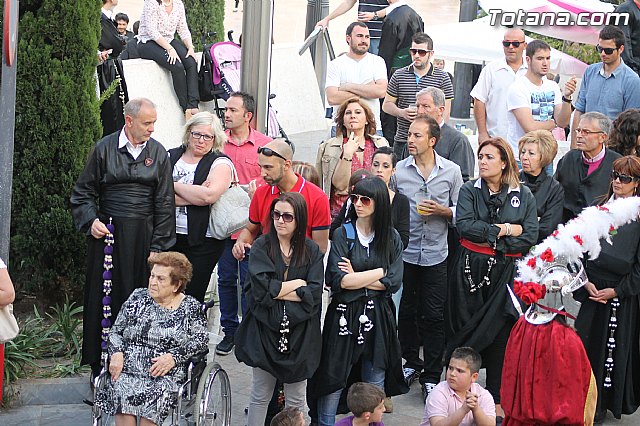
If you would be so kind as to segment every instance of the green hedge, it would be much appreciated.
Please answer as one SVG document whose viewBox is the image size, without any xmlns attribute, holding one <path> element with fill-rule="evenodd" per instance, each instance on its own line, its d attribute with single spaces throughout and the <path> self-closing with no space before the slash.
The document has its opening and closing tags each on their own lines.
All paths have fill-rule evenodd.
<svg viewBox="0 0 640 426">
<path fill-rule="evenodd" d="M 85 250 L 85 237 L 74 229 L 68 202 L 71 189 L 83 167 L 89 151 L 101 133 L 96 92 L 95 68 L 97 64 L 96 54 L 100 28 L 99 13 L 101 2 L 94 0 L 61 1 L 57 0 L 22 1 L 20 11 L 17 78 L 15 142 L 11 234 L 11 276 L 19 289 L 35 293 L 46 301 L 64 300 L 64 294 L 70 294 L 76 301 L 81 293 L 84 279 Z"/>
<path fill-rule="evenodd" d="M 224 27 L 224 0 L 184 0 L 188 25 L 192 35 L 194 47 L 197 52 L 202 50 L 200 38 L 206 32 L 216 31 L 217 35 L 216 39 L 208 42 L 219 41 L 225 40 Z"/>
</svg>

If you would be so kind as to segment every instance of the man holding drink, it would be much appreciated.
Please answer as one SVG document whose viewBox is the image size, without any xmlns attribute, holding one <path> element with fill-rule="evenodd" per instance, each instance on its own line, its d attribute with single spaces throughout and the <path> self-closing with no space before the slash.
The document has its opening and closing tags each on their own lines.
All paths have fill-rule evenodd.
<svg viewBox="0 0 640 426">
<path fill-rule="evenodd" d="M 399 309 L 398 331 L 403 357 L 406 361 L 404 372 L 409 385 L 419 376 L 424 399 L 440 380 L 442 369 L 441 361 L 444 348 L 444 323 L 443 312 L 446 293 L 448 244 L 447 239 L 448 227 L 455 219 L 455 210 L 459 190 L 463 183 L 460 166 L 438 155 L 434 149 L 440 137 L 440 126 L 433 118 L 419 114 L 409 125 L 407 141 L 409 157 L 399 162 L 396 169 L 397 190 L 410 199 L 410 235 L 408 247 L 403 253 L 404 269 L 404 286 Z M 420 345 L 424 346 L 424 362 L 419 357 Z"/>
</svg>

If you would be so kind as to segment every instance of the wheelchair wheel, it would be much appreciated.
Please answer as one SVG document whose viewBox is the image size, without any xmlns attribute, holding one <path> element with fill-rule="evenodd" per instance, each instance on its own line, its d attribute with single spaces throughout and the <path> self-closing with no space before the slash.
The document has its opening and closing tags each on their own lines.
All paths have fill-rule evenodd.
<svg viewBox="0 0 640 426">
<path fill-rule="evenodd" d="M 98 407 L 94 402 L 92 412 L 93 419 L 92 426 L 111 426 L 115 424 L 115 417 L 105 412 Z M 98 392 L 105 388 L 108 384 L 108 380 L 111 380 L 109 373 L 103 374 L 96 380 L 94 394 L 94 401 Z"/>
<path fill-rule="evenodd" d="M 205 368 L 199 382 L 196 398 L 194 417 L 198 426 L 206 425 L 207 426 L 231 426 L 231 389 L 229 379 L 227 374 L 218 363 L 210 363 Z"/>
</svg>

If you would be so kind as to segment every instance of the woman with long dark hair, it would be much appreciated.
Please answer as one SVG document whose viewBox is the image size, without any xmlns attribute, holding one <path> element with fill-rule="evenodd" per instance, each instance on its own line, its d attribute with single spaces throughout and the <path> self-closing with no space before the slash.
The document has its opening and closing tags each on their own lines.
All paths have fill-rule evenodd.
<svg viewBox="0 0 640 426">
<path fill-rule="evenodd" d="M 343 390 L 353 381 L 365 381 L 376 385 L 383 389 L 388 397 L 408 392 L 402 373 L 400 345 L 397 336 L 397 326 L 393 306 L 388 299 L 400 288 L 403 273 L 402 254 L 402 242 L 397 232 L 392 226 L 388 187 L 381 178 L 373 177 L 358 181 L 351 192 L 351 221 L 334 232 L 326 273 L 326 283 L 332 288 L 332 300 L 327 310 L 324 324 L 322 354 L 320 365 L 314 377 L 313 392 L 318 398 L 318 420 L 320 425 L 333 425 Z"/>
<path fill-rule="evenodd" d="M 247 280 L 244 289 L 248 306 L 248 310 L 235 335 L 235 354 L 238 360 L 254 368 L 248 418 L 248 426 L 263 426 L 267 410 L 277 380 L 284 383 L 286 405 L 304 410 L 306 398 L 306 380 L 312 376 L 318 365 L 321 351 L 320 316 L 323 276 L 323 256 L 315 242 L 306 237 L 307 211 L 305 200 L 299 193 L 283 193 L 271 203 L 270 213 L 272 220 L 268 232 L 256 240 L 251 248 Z"/>
<path fill-rule="evenodd" d="M 586 261 L 585 268 L 589 281 L 584 287 L 586 291 L 575 292 L 575 298 L 582 304 L 574 326 L 584 344 L 597 384 L 598 400 L 595 418 L 596 422 L 602 421 L 609 409 L 615 418 L 620 419 L 622 414 L 633 414 L 640 405 L 640 295 L 640 222 L 636 220 L 620 227 L 614 235 L 610 236 L 611 243 L 602 242 L 600 255 L 595 259 Z M 608 202 L 621 198 L 637 196 L 640 191 L 640 159 L 633 154 L 614 160 Z"/>
<path fill-rule="evenodd" d="M 613 125 L 607 146 L 614 151 L 624 156 L 629 155 L 640 155 L 640 109 L 633 108 L 624 111 L 613 121 Z"/>
</svg>

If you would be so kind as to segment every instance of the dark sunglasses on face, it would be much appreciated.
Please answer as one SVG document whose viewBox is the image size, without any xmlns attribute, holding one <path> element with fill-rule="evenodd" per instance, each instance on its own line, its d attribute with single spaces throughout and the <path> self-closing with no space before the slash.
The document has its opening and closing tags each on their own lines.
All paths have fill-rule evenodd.
<svg viewBox="0 0 640 426">
<path fill-rule="evenodd" d="M 524 43 L 524 41 L 502 41 L 502 45 L 506 48 L 508 48 L 510 45 L 514 47 L 514 48 L 518 48 L 520 45 Z"/>
<path fill-rule="evenodd" d="M 410 49 L 409 50 L 412 56 L 417 54 L 422 57 L 423 57 L 429 53 L 433 52 L 432 50 L 416 49 L 412 49 L 414 48 Z"/>
<path fill-rule="evenodd" d="M 616 171 L 612 171 L 611 173 L 611 177 L 614 182 L 617 178 L 621 183 L 625 184 L 629 184 L 633 181 L 638 181 L 639 179 L 640 178 L 631 176 L 623 174 L 622 174 Z"/>
<path fill-rule="evenodd" d="M 287 159 L 283 156 L 275 151 L 269 148 L 265 147 L 258 147 L 257 152 L 259 153 L 257 154 L 262 154 L 268 157 L 275 156 L 280 158 L 286 161 Z"/>
<path fill-rule="evenodd" d="M 351 194 L 350 197 L 351 203 L 355 205 L 357 201 L 360 201 L 363 206 L 367 207 L 371 205 L 372 199 L 369 197 L 356 194 Z"/>
<path fill-rule="evenodd" d="M 289 213 L 283 213 L 279 212 L 276 210 L 274 210 L 271 215 L 271 216 L 274 221 L 279 221 L 282 217 L 282 220 L 286 223 L 291 223 L 295 218 L 293 214 Z"/>
<path fill-rule="evenodd" d="M 606 55 L 610 55 L 614 53 L 613 52 L 618 50 L 618 48 L 604 48 L 599 45 L 596 45 L 596 49 L 598 53 L 602 53 L 603 51 Z"/>
<path fill-rule="evenodd" d="M 215 136 L 200 133 L 198 132 L 190 132 L 191 136 L 195 139 L 198 140 L 202 138 L 204 141 L 209 142 L 213 140 Z"/>
</svg>

